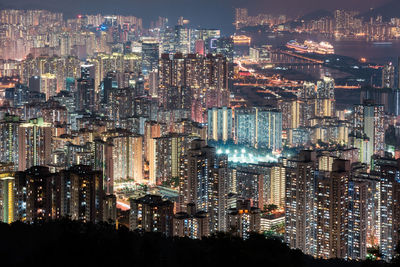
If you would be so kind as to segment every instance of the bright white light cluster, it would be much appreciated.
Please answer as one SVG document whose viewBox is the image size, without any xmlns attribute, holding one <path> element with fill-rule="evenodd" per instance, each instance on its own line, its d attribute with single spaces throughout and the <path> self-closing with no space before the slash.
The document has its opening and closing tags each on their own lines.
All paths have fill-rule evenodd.
<svg viewBox="0 0 400 267">
<path fill-rule="evenodd" d="M 232 152 L 230 149 L 223 149 L 219 148 L 218 150 L 217 148 L 217 154 L 223 154 L 228 156 L 228 161 L 238 163 L 256 164 L 260 162 L 277 162 L 279 157 L 278 155 L 273 155 L 269 153 L 254 153 L 248 152 L 243 148 L 239 150 L 235 148 Z"/>
</svg>

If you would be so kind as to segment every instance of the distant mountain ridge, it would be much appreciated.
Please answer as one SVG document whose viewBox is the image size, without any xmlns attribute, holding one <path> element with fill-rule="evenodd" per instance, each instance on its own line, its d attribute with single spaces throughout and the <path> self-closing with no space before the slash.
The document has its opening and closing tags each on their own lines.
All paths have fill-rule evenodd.
<svg viewBox="0 0 400 267">
<path fill-rule="evenodd" d="M 319 9 L 305 15 L 298 19 L 300 21 L 305 20 L 303 21 L 308 21 L 317 20 L 326 17 L 333 17 L 333 12 L 327 10 L 321 9 Z"/>
<path fill-rule="evenodd" d="M 364 13 L 361 14 L 360 17 L 368 18 L 371 17 L 376 17 L 380 15 L 386 20 L 396 17 L 400 17 L 400 0 L 393 0 L 387 3 L 386 3 L 381 6 Z"/>
<path fill-rule="evenodd" d="M 392 0 L 378 7 L 362 13 L 357 16 L 361 18 L 368 19 L 371 17 L 375 18 L 380 15 L 386 21 L 392 18 L 396 17 L 400 17 L 400 0 Z M 298 22 L 303 21 L 308 21 L 317 20 L 325 17 L 329 17 L 334 18 L 334 12 L 322 9 L 320 9 L 311 12 L 295 20 Z"/>
</svg>

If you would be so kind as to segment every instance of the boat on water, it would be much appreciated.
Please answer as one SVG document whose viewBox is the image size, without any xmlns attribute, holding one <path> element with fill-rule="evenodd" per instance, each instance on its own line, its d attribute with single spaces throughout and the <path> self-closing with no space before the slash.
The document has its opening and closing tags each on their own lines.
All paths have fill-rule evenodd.
<svg viewBox="0 0 400 267">
<path fill-rule="evenodd" d="M 241 45 L 250 45 L 251 43 L 251 37 L 250 37 L 243 35 L 233 35 L 232 37 L 234 44 Z"/>
<path fill-rule="evenodd" d="M 334 54 L 334 48 L 330 43 L 326 42 L 315 42 L 311 40 L 305 40 L 303 44 L 300 43 L 295 40 L 290 40 L 286 45 L 287 48 L 293 49 L 298 52 L 303 53 L 307 53 L 328 54 Z"/>
<path fill-rule="evenodd" d="M 373 45 L 380 46 L 390 46 L 394 43 L 390 42 L 373 42 Z"/>
<path fill-rule="evenodd" d="M 307 52 L 308 47 L 305 45 L 303 45 L 298 42 L 294 40 L 289 41 L 286 45 L 286 47 L 293 49 L 295 49 L 297 51 L 303 52 Z"/>
</svg>

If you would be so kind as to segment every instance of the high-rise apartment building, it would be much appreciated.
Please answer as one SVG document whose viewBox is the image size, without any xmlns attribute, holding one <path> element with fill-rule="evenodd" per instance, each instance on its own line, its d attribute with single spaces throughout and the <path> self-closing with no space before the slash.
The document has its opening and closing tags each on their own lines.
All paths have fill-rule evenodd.
<svg viewBox="0 0 400 267">
<path fill-rule="evenodd" d="M 168 236 L 172 236 L 173 232 L 173 209 L 174 205 L 171 201 L 162 199 L 161 196 L 153 195 L 147 195 L 137 199 L 131 199 L 130 203 L 130 207 L 129 226 L 130 230 L 139 230 L 145 232 L 159 232 L 164 234 Z"/>
<path fill-rule="evenodd" d="M 182 176 L 185 169 L 185 158 L 191 139 L 188 135 L 172 133 L 164 136 L 149 139 L 149 146 L 148 154 L 149 164 L 149 180 L 156 184 L 160 185 L 166 183 L 178 184 L 179 180 Z"/>
<path fill-rule="evenodd" d="M 86 222 L 99 222 L 104 220 L 103 216 L 104 208 L 112 210 L 115 205 L 115 201 L 109 203 L 105 208 L 103 205 L 106 201 L 106 197 L 103 185 L 103 178 L 101 172 L 92 170 L 90 166 L 80 165 L 76 165 L 67 170 L 55 173 L 50 173 L 49 168 L 41 166 L 34 166 L 23 172 L 16 173 L 15 178 L 15 218 L 19 220 L 31 222 L 38 221 L 44 221 L 58 219 L 65 217 L 69 217 L 74 220 L 80 220 Z M 112 217 L 108 216 L 107 221 Z"/>
<path fill-rule="evenodd" d="M 90 166 L 79 165 L 71 167 L 68 171 L 61 172 L 60 177 L 61 175 L 62 188 L 66 188 L 66 192 L 61 189 L 61 208 L 65 207 L 65 204 L 69 205 L 67 213 L 73 220 L 79 220 L 87 222 L 98 222 L 103 221 L 103 207 L 105 195 L 104 191 L 102 174 L 98 171 L 92 171 Z M 62 202 L 66 200 L 66 204 Z"/>
<path fill-rule="evenodd" d="M 33 166 L 45 166 L 51 162 L 51 153 L 52 133 L 51 124 L 43 121 L 43 118 L 37 118 L 29 121 L 20 125 L 18 131 L 18 170 L 23 171 Z"/>
<path fill-rule="evenodd" d="M 282 129 L 286 130 L 287 129 L 295 129 L 301 126 L 301 117 L 302 119 L 301 110 L 302 104 L 300 100 L 294 99 L 282 99 L 284 100 L 279 100 L 278 105 L 279 112 L 280 110 L 282 114 Z"/>
<path fill-rule="evenodd" d="M 142 73 L 146 75 L 153 71 L 155 71 L 158 69 L 159 53 L 159 43 L 155 40 L 144 40 L 142 43 Z"/>
<path fill-rule="evenodd" d="M 220 108 L 213 108 L 208 110 L 208 138 L 209 140 L 226 142 L 232 140 L 233 140 L 233 136 L 232 132 L 233 126 L 233 118 L 232 109 L 225 107 Z"/>
<path fill-rule="evenodd" d="M 204 56 L 193 54 L 184 55 L 180 54 L 171 55 L 167 54 L 163 54 L 160 60 L 159 73 L 159 89 L 158 96 L 161 97 L 161 103 L 165 109 L 173 109 L 178 107 L 185 108 L 191 108 L 192 116 L 192 120 L 200 122 L 206 122 L 207 108 L 229 106 L 228 70 L 228 66 L 226 58 L 220 55 L 210 55 Z M 174 104 L 171 108 L 170 104 Z M 189 96 L 189 99 L 185 98 Z"/>
<path fill-rule="evenodd" d="M 187 212 L 179 212 L 174 215 L 173 224 L 173 235 L 181 237 L 188 237 L 194 239 L 201 239 L 202 237 L 206 237 L 210 235 L 210 217 L 208 213 L 200 211 L 201 212 L 196 212 L 194 203 L 187 206 Z"/>
<path fill-rule="evenodd" d="M 374 160 L 374 168 L 378 173 L 380 177 L 380 207 L 379 211 L 380 219 L 380 239 L 379 247 L 384 259 L 388 260 L 392 259 L 395 253 L 395 248 L 400 240 L 399 236 L 400 222 L 400 165 L 398 160 L 379 158 Z"/>
<path fill-rule="evenodd" d="M 333 164 L 331 172 L 320 172 L 316 178 L 315 189 L 314 218 L 316 226 L 314 235 L 316 247 L 315 256 L 326 258 L 346 258 L 348 251 L 348 212 L 349 206 L 348 189 L 350 174 L 350 161 L 336 159 Z M 355 228 L 354 231 L 359 230 Z"/>
<path fill-rule="evenodd" d="M 215 148 L 206 146 L 204 140 L 193 140 L 190 148 L 187 153 L 187 165 L 183 180 L 180 186 L 183 209 L 190 203 L 195 203 L 196 210 L 210 213 L 211 219 L 210 232 L 223 231 L 226 229 L 226 205 L 228 189 L 227 182 L 228 178 L 227 161 L 227 156 L 216 155 Z"/>
<path fill-rule="evenodd" d="M 364 134 L 369 140 L 369 149 L 373 154 L 377 154 L 383 156 L 384 150 L 384 135 L 385 131 L 384 126 L 384 107 L 381 105 L 377 105 L 371 100 L 365 100 L 363 104 L 354 106 L 354 127 L 355 131 Z"/>
<path fill-rule="evenodd" d="M 0 221 L 3 223 L 11 223 L 16 220 L 15 211 L 16 206 L 15 197 L 15 180 L 13 173 L 1 173 L 0 176 Z"/>
<path fill-rule="evenodd" d="M 315 219 L 315 204 L 314 199 L 315 193 L 316 167 L 316 155 L 314 151 L 301 151 L 298 160 L 295 160 L 288 162 L 288 168 L 286 172 L 286 194 L 285 217 L 285 241 L 292 248 L 296 248 L 301 250 L 305 253 L 311 255 L 315 255 L 316 251 L 315 228 L 316 230 Z"/>
<path fill-rule="evenodd" d="M 235 25 L 236 29 L 240 29 L 242 25 L 246 24 L 248 16 L 248 9 L 246 8 L 236 8 L 235 13 Z"/>
<path fill-rule="evenodd" d="M 349 183 L 349 203 L 350 205 L 348 209 L 348 248 L 347 257 L 350 259 L 358 259 L 365 260 L 367 255 L 368 233 L 368 224 L 374 222 L 368 220 L 368 213 L 369 199 L 368 192 L 373 190 L 372 183 L 363 179 L 352 178 Z"/>
<path fill-rule="evenodd" d="M 382 83 L 381 87 L 384 88 L 388 88 L 395 89 L 395 69 L 394 65 L 390 62 L 383 67 L 382 72 Z"/>
<path fill-rule="evenodd" d="M 76 103 L 75 106 L 78 111 L 87 111 L 94 112 L 98 109 L 97 104 L 98 94 L 97 94 L 95 89 L 94 80 L 92 79 L 79 79 L 77 82 L 77 90 L 75 99 Z"/>
<path fill-rule="evenodd" d="M 275 109 L 254 107 L 256 108 L 243 108 L 235 110 L 235 140 L 237 144 L 249 146 L 257 148 L 263 148 L 270 149 L 274 151 L 281 150 L 282 146 L 282 113 Z"/>
<path fill-rule="evenodd" d="M 18 135 L 19 131 L 19 126 L 23 123 L 18 116 L 14 116 L 6 114 L 3 119 L 0 123 L 0 162 L 7 163 L 13 163 L 16 170 L 19 165 L 19 139 Z"/>
<path fill-rule="evenodd" d="M 113 172 L 113 177 L 114 181 L 133 180 L 139 183 L 143 182 L 143 137 L 139 135 L 122 135 L 114 137 L 107 139 L 112 142 L 112 150 Z"/>
</svg>

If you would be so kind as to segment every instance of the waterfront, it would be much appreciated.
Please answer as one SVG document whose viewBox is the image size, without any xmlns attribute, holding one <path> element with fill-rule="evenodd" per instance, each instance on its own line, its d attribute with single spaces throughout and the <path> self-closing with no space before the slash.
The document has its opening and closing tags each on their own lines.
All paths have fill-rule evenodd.
<svg viewBox="0 0 400 267">
<path fill-rule="evenodd" d="M 277 47 L 281 46 L 292 40 L 302 41 L 308 39 L 320 42 L 321 41 L 327 41 L 333 45 L 335 50 L 335 54 L 351 57 L 357 59 L 364 57 L 370 62 L 381 64 L 385 64 L 389 62 L 397 63 L 397 57 L 400 56 L 400 40 L 393 40 L 390 45 L 377 45 L 373 42 L 369 42 L 365 40 L 351 40 L 345 39 L 340 40 L 322 35 L 308 34 L 281 33 L 277 34 L 262 32 L 255 33 L 245 33 L 252 37 L 252 45 L 261 45 L 268 44 Z"/>
<path fill-rule="evenodd" d="M 375 70 L 370 68 L 366 68 L 369 64 L 381 66 L 390 62 L 396 65 L 398 55 L 400 55 L 400 41 L 392 41 L 388 44 L 378 44 L 364 40 L 339 40 L 321 35 L 316 35 L 292 33 L 249 32 L 239 34 L 246 34 L 252 38 L 251 46 L 271 45 L 274 52 L 281 48 L 286 49 L 285 44 L 291 40 L 298 40 L 300 43 L 307 39 L 319 42 L 326 41 L 332 44 L 335 50 L 335 55 L 327 55 L 323 58 L 331 63 L 320 65 L 299 65 L 295 59 L 288 59 L 287 56 L 283 55 L 285 63 L 281 65 L 282 59 L 282 55 L 272 53 L 271 56 L 272 63 L 280 62 L 273 65 L 278 68 L 270 70 L 287 78 L 297 80 L 302 77 L 306 80 L 314 80 L 319 79 L 323 76 L 332 76 L 338 84 L 345 85 L 368 85 L 379 86 L 381 83 L 381 77 L 379 69 Z M 237 48 L 238 55 L 244 55 L 248 54 L 249 46 L 242 46 Z M 366 58 L 367 64 L 358 61 L 362 58 Z M 334 60 L 335 64 L 332 64 Z"/>
</svg>

